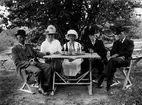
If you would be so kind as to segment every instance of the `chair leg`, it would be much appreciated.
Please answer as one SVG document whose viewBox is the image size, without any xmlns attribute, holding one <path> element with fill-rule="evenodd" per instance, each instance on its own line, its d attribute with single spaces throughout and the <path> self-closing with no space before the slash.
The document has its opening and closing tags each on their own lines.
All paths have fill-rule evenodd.
<svg viewBox="0 0 142 105">
<path fill-rule="evenodd" d="M 28 83 L 24 82 L 24 83 L 20 89 L 20 91 L 23 91 L 29 93 L 34 94 L 34 91 L 33 93 Z M 26 88 L 27 86 L 27 90 Z"/>
<path fill-rule="evenodd" d="M 130 68 L 127 68 L 130 70 L 126 70 L 126 68 L 123 69 L 123 73 L 126 78 L 125 78 L 122 90 L 126 90 L 127 89 L 131 86 L 132 86 L 132 82 L 130 80 L 130 78 L 129 78 L 132 67 L 132 64 L 130 64 Z"/>
<path fill-rule="evenodd" d="M 28 83 L 28 77 L 30 76 L 27 75 L 25 70 L 22 71 L 23 77 L 24 82 L 21 88 L 19 89 L 22 91 L 29 93 L 34 94 L 34 91 L 33 93 Z"/>
<path fill-rule="evenodd" d="M 4 69 L 2 70 L 8 70 L 7 66 L 5 64 L 7 60 L 6 59 L 4 60 L 0 60 L 1 65 Z"/>
<path fill-rule="evenodd" d="M 111 87 L 115 86 L 120 84 L 120 81 L 119 80 L 114 80 L 112 85 L 111 83 Z"/>
</svg>

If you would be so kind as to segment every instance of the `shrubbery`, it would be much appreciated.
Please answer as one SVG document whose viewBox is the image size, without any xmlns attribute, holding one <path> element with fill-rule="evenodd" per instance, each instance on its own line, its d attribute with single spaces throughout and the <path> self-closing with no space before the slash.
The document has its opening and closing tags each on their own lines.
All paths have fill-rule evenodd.
<svg viewBox="0 0 142 105">
<path fill-rule="evenodd" d="M 8 30 L 5 32 L 0 33 L 0 52 L 5 50 L 9 47 L 13 46 L 13 45 L 16 41 L 13 36 L 11 32 Z M 5 33 L 7 32 L 10 34 Z"/>
</svg>

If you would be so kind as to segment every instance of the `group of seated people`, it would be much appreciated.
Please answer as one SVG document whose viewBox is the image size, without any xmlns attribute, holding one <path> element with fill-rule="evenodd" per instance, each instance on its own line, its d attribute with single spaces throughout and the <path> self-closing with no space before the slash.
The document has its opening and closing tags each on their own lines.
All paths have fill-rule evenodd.
<svg viewBox="0 0 142 105">
<path fill-rule="evenodd" d="M 92 69 L 97 68 L 98 72 L 97 78 L 93 78 L 98 80 L 97 81 L 96 83 L 98 88 L 101 88 L 104 78 L 106 78 L 107 82 L 107 86 L 106 88 L 108 92 L 110 92 L 110 88 L 113 81 L 114 73 L 116 72 L 116 68 L 129 65 L 134 46 L 133 41 L 130 41 L 132 40 L 126 38 L 126 29 L 123 27 L 118 27 L 116 30 L 116 35 L 118 35 L 119 39 L 115 41 L 108 57 L 107 52 L 102 40 L 99 40 L 98 38 L 100 34 L 99 30 L 95 27 L 91 27 L 88 31 L 88 36 L 85 40 L 82 45 L 78 42 L 75 40 L 78 39 L 78 34 L 74 29 L 70 29 L 65 36 L 66 40 L 68 40 L 69 41 L 62 46 L 59 40 L 55 39 L 54 36 L 57 32 L 55 26 L 53 25 L 49 25 L 45 31 L 46 38 L 44 42 L 41 44 L 40 51 L 35 51 L 31 45 L 26 43 L 26 39 L 27 35 L 25 31 L 23 30 L 18 30 L 17 34 L 14 36 L 17 38 L 18 42 L 12 49 L 12 56 L 17 69 L 17 73 L 23 78 L 22 75 L 22 71 L 25 70 L 28 72 L 32 72 L 34 76 L 35 77 L 39 87 L 39 92 L 46 95 L 48 90 L 46 90 L 52 88 L 51 83 L 52 85 L 52 81 L 53 71 L 54 70 L 61 72 L 61 68 L 64 68 L 64 74 L 67 76 L 74 76 L 78 74 L 78 73 L 82 73 L 82 74 L 88 71 L 89 65 L 89 61 L 87 58 L 83 59 L 54 59 L 54 68 L 53 70 L 51 66 L 51 59 L 45 59 L 45 62 L 39 62 L 37 58 L 43 58 L 43 56 L 53 54 L 61 54 L 63 49 L 65 52 L 68 48 L 68 52 L 71 50 L 75 52 L 81 52 L 81 50 L 85 51 L 87 53 L 91 52 L 90 51 L 90 50 L 98 54 L 101 58 L 102 59 L 93 59 L 92 64 Z M 78 68 L 75 70 L 71 68 L 67 71 L 66 67 L 72 67 L 71 65 L 74 65 Z"/>
</svg>

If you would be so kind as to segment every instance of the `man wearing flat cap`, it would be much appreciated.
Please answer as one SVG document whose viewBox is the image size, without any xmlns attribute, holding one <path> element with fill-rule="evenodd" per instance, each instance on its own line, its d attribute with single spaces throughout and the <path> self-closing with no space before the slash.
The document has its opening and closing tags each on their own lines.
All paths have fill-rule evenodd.
<svg viewBox="0 0 142 105">
<path fill-rule="evenodd" d="M 26 43 L 26 36 L 27 36 L 25 31 L 23 30 L 18 30 L 17 34 L 14 36 L 17 38 L 18 42 L 18 44 L 13 47 L 12 50 L 12 57 L 16 66 L 17 70 L 17 72 L 21 77 L 24 81 L 24 75 L 22 74 L 24 70 L 25 72 L 26 70 L 27 75 L 28 73 L 32 73 L 36 79 L 37 83 L 38 81 L 39 87 L 39 91 L 44 94 L 46 94 L 45 90 L 44 92 L 44 87 L 45 83 L 47 86 L 47 84 L 49 85 L 50 78 L 51 72 L 51 66 L 49 64 L 41 63 L 37 60 L 37 57 L 41 58 L 46 55 L 43 53 L 38 52 L 34 50 L 30 44 L 26 44 L 25 41 Z"/>
<path fill-rule="evenodd" d="M 122 67 L 126 67 L 130 65 L 130 62 L 134 47 L 134 45 L 133 41 L 129 39 L 126 37 L 126 33 L 127 29 L 121 26 L 120 26 L 116 28 L 116 33 L 119 39 L 114 42 L 113 45 L 113 46 L 110 52 L 110 57 L 108 63 L 105 68 L 103 72 L 98 81 L 98 87 L 102 87 L 101 85 L 105 77 L 106 79 L 107 77 L 107 85 L 106 90 L 107 88 L 108 93 L 113 93 L 110 90 L 111 85 L 113 82 L 113 78 L 116 71 L 116 68 Z"/>
</svg>

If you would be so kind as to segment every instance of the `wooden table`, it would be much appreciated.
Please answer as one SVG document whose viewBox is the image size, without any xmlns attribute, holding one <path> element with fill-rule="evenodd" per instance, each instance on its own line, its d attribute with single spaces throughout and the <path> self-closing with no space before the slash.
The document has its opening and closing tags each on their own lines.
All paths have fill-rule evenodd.
<svg viewBox="0 0 142 105">
<path fill-rule="evenodd" d="M 69 58 L 73 59 L 84 58 L 89 58 L 89 70 L 85 73 L 78 77 L 74 79 L 68 78 L 61 74 L 55 71 L 53 75 L 53 85 L 52 89 L 53 89 L 51 96 L 52 94 L 53 96 L 56 89 L 55 85 L 88 85 L 88 89 L 89 95 L 92 95 L 92 69 L 91 64 L 92 66 L 91 62 L 92 64 L 92 58 L 100 58 L 100 56 L 96 53 L 91 53 L 93 54 L 87 53 L 83 53 L 85 54 L 79 55 L 68 56 L 66 55 L 56 54 L 44 56 L 45 60 L 47 58 L 53 58 L 51 59 L 58 58 L 69 59 Z M 58 81 L 57 83 L 56 79 L 57 75 L 58 77 L 61 81 L 62 82 Z M 84 78 L 88 75 L 90 75 L 86 78 L 88 79 Z M 72 82 L 69 82 L 70 81 Z"/>
</svg>

